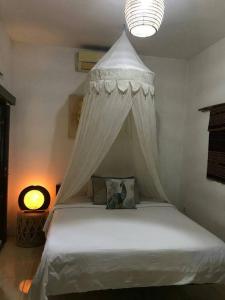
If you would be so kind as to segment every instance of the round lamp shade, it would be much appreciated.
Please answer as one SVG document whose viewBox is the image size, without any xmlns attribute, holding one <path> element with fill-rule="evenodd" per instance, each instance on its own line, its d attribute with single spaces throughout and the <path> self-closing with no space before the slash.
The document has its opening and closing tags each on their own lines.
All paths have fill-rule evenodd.
<svg viewBox="0 0 225 300">
<path fill-rule="evenodd" d="M 44 210 L 48 208 L 50 203 L 50 195 L 49 193 L 44 187 L 40 186 L 30 186 L 22 190 L 22 191 L 19 196 L 18 202 L 21 210 Z"/>
<path fill-rule="evenodd" d="M 125 11 L 125 16 L 128 28 L 132 35 L 139 37 L 148 37 L 154 35 L 159 29 L 163 20 L 165 4 L 164 6 L 164 0 L 126 0 Z"/>
</svg>

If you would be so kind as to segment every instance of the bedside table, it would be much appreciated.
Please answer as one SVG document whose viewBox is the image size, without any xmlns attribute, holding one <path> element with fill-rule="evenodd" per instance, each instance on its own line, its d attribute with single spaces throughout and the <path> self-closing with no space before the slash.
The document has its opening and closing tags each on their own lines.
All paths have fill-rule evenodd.
<svg viewBox="0 0 225 300">
<path fill-rule="evenodd" d="M 43 245 L 45 242 L 45 235 L 43 231 L 43 227 L 47 218 L 48 214 L 48 211 L 39 211 L 35 212 L 25 211 L 21 211 L 17 213 L 17 227 L 16 242 L 17 246 L 28 248 L 29 247 L 35 247 Z"/>
</svg>

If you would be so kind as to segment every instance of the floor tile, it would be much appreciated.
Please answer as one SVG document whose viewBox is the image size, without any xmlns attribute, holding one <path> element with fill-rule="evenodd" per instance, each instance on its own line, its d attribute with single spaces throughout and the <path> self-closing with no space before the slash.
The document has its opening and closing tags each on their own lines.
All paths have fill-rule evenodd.
<svg viewBox="0 0 225 300">
<path fill-rule="evenodd" d="M 0 300 L 24 300 L 28 297 L 24 293 L 20 291 L 25 289 L 26 280 L 31 280 L 35 272 L 40 259 L 41 254 L 43 249 L 42 247 L 36 248 L 25 248 L 17 247 L 16 243 L 14 238 L 10 238 L 4 246 L 0 251 L 0 263 L 1 269 L 0 276 Z"/>
</svg>

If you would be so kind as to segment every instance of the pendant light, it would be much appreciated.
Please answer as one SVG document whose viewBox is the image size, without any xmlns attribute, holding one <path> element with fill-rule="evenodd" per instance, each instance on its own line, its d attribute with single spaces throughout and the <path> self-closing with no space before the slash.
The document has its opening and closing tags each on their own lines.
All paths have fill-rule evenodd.
<svg viewBox="0 0 225 300">
<path fill-rule="evenodd" d="M 163 18 L 165 5 L 164 4 L 164 0 L 126 0 L 125 9 L 125 16 L 128 28 L 132 35 L 139 37 L 148 37 L 154 35 L 159 29 L 161 25 Z"/>
</svg>

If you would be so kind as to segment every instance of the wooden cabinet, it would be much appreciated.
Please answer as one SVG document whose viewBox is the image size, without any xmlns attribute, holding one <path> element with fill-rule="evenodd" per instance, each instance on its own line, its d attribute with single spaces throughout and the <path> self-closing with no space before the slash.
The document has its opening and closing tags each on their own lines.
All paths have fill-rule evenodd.
<svg viewBox="0 0 225 300">
<path fill-rule="evenodd" d="M 15 105 L 15 97 L 10 94 L 5 88 L 0 85 L 0 246 L 3 245 L 6 240 L 7 236 L 7 200 L 8 178 L 8 164 L 9 142 L 9 135 L 10 113 L 10 105 Z"/>
</svg>

